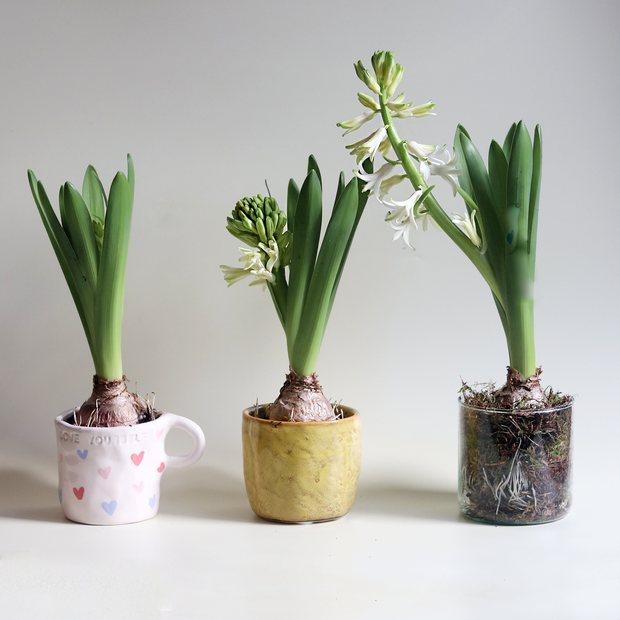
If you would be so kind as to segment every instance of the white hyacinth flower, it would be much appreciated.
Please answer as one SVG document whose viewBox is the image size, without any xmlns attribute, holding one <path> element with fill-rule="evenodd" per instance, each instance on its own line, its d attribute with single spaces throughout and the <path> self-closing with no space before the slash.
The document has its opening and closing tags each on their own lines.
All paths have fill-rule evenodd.
<svg viewBox="0 0 620 620">
<path fill-rule="evenodd" d="M 387 131 L 384 125 L 370 135 L 360 141 L 346 147 L 347 149 L 351 149 L 351 154 L 356 156 L 358 165 L 368 158 L 369 158 L 372 162 L 377 151 L 382 147 L 382 144 L 387 138 L 388 144 Z"/>
<path fill-rule="evenodd" d="M 221 270 L 222 269 L 225 281 L 228 283 L 228 287 L 251 275 L 249 270 L 242 268 L 232 267 L 225 265 L 220 265 Z"/>
<path fill-rule="evenodd" d="M 394 111 L 396 116 L 401 119 L 413 117 L 417 118 L 421 118 L 428 115 L 437 115 L 432 111 L 436 105 L 432 101 L 428 101 L 427 103 L 414 107 L 410 104 L 397 103 L 388 101 L 387 106 L 390 110 Z"/>
<path fill-rule="evenodd" d="M 384 201 L 383 204 L 390 208 L 385 218 L 395 232 L 393 239 L 394 241 L 402 237 L 404 242 L 410 249 L 414 249 L 410 243 L 410 233 L 412 229 L 418 229 L 415 205 L 421 197 L 424 191 L 420 186 L 409 198 L 404 201 Z"/>
<path fill-rule="evenodd" d="M 477 233 L 475 220 L 476 210 L 474 208 L 470 215 L 461 216 L 460 214 L 452 213 L 453 218 L 452 222 L 458 226 L 469 238 L 475 246 L 479 248 L 483 245 L 483 241 L 478 233 Z M 483 248 L 482 253 L 484 254 L 487 248 Z"/>
<path fill-rule="evenodd" d="M 276 241 L 273 239 L 269 241 L 269 245 L 266 246 L 260 242 L 259 247 L 268 255 L 268 261 L 266 266 L 266 270 L 271 273 L 280 266 L 279 249 Z"/>
<path fill-rule="evenodd" d="M 379 202 L 384 203 L 384 199 L 388 194 L 391 189 L 396 185 L 402 182 L 407 177 L 404 174 L 391 176 L 380 183 L 378 193 L 377 191 L 376 196 Z"/>
<path fill-rule="evenodd" d="M 449 183 L 455 197 L 457 190 L 457 175 L 463 174 L 464 171 L 456 168 L 458 160 L 458 153 L 454 148 L 451 155 L 449 149 L 445 146 L 439 147 L 423 161 L 420 161 L 420 172 L 426 183 L 432 175 L 439 176 Z"/>
<path fill-rule="evenodd" d="M 279 267 L 279 259 L 278 250 L 276 242 L 272 239 L 268 247 L 261 243 L 260 249 L 254 248 L 249 249 L 243 248 L 239 248 L 243 256 L 238 259 L 246 264 L 242 267 L 238 268 L 222 265 L 219 267 L 223 270 L 224 278 L 229 286 L 249 276 L 253 275 L 256 279 L 250 286 L 262 284 L 265 289 L 267 282 L 274 282 L 275 278 L 271 269 Z M 269 258 L 267 263 L 267 267 L 263 264 L 262 253 L 265 252 Z"/>
<path fill-rule="evenodd" d="M 374 193 L 376 187 L 381 185 L 380 184 L 390 177 L 395 169 L 395 166 L 389 163 L 385 163 L 378 171 L 369 174 L 364 171 L 362 167 L 353 172 L 358 178 L 366 183 L 363 188 L 363 191 L 367 192 Z"/>
<path fill-rule="evenodd" d="M 356 130 L 363 126 L 364 124 L 372 119 L 377 112 L 372 110 L 368 110 L 360 115 L 350 120 L 342 122 L 337 123 L 337 126 L 347 130 L 343 134 L 343 136 Z"/>
<path fill-rule="evenodd" d="M 432 145 L 423 145 L 411 140 L 412 141 L 405 141 L 404 145 L 407 151 L 411 153 L 417 157 L 419 161 L 425 160 L 434 153 L 436 152 L 438 146 Z"/>
</svg>

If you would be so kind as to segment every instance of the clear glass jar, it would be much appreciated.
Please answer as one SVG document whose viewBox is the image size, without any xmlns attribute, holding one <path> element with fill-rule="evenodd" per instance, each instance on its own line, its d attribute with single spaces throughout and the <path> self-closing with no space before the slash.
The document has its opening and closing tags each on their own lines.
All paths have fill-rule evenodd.
<svg viewBox="0 0 620 620">
<path fill-rule="evenodd" d="M 551 522 L 566 517 L 572 502 L 572 458 L 571 454 L 572 400 L 564 404 L 546 409 L 528 410 L 486 409 L 466 404 L 459 398 L 460 412 L 459 451 L 459 483 L 458 500 L 461 513 L 468 518 L 491 524 L 522 525 Z"/>
</svg>

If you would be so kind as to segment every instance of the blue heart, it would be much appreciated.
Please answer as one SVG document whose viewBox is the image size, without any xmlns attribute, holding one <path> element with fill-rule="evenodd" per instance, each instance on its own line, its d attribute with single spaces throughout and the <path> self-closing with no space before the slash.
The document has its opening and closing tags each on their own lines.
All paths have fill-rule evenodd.
<svg viewBox="0 0 620 620">
<path fill-rule="evenodd" d="M 113 515 L 117 507 L 117 502 L 118 501 L 114 500 L 109 503 L 103 502 L 102 505 L 103 509 L 111 516 Z"/>
<path fill-rule="evenodd" d="M 510 230 L 512 231 L 507 235 L 507 239 L 509 244 L 512 244 L 514 237 L 514 230 Z"/>
<path fill-rule="evenodd" d="M 62 489 L 58 489 L 58 493 L 59 501 L 62 502 Z"/>
<path fill-rule="evenodd" d="M 87 458 L 88 454 L 88 450 L 84 450 L 83 452 L 78 449 L 77 452 L 78 456 L 83 460 L 84 460 Z"/>
<path fill-rule="evenodd" d="M 152 509 L 153 509 L 155 505 L 156 495 L 153 495 L 149 500 L 149 504 Z"/>
</svg>

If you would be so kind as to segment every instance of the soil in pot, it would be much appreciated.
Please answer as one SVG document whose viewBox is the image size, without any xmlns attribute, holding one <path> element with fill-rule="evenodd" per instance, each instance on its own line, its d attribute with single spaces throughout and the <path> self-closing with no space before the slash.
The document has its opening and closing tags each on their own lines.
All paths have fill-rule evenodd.
<svg viewBox="0 0 620 620">
<path fill-rule="evenodd" d="M 492 386 L 478 392 L 465 384 L 461 392 L 459 504 L 462 514 L 473 519 L 496 524 L 532 524 L 554 521 L 568 514 L 571 503 L 571 455 L 570 446 L 572 419 L 572 398 L 546 390 L 542 404 L 537 391 L 535 400 L 522 395 L 511 404 L 506 386 L 496 392 Z"/>
</svg>

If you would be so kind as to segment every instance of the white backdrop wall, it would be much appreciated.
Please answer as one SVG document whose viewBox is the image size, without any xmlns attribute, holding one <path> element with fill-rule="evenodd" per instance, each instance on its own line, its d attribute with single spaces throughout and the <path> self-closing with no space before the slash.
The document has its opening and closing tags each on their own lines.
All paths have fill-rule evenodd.
<svg viewBox="0 0 620 620">
<path fill-rule="evenodd" d="M 354 165 L 335 122 L 360 114 L 353 63 L 361 58 L 367 65 L 375 49 L 392 49 L 406 69 L 402 86 L 410 101 L 435 100 L 437 116 L 401 122 L 400 134 L 424 143 L 451 143 L 457 122 L 465 125 L 483 153 L 493 137 L 501 140 L 512 122 L 523 118 L 532 132 L 537 122 L 543 127 L 544 151 L 536 303 L 537 351 L 545 383 L 578 396 L 575 427 L 578 440 L 578 464 L 596 458 L 600 436 L 619 431 L 616 408 L 606 400 L 615 392 L 618 370 L 618 233 L 620 221 L 617 192 L 619 5 L 616 1 L 423 2 L 315 1 L 138 1 L 5 0 L 0 10 L 0 165 L 2 225 L 0 229 L 0 452 L 9 460 L 40 458 L 55 469 L 53 417 L 88 397 L 93 367 L 79 320 L 29 191 L 25 170 L 32 168 L 53 198 L 66 179 L 79 186 L 87 164 L 94 164 L 107 187 L 130 151 L 135 161 L 137 183 L 126 293 L 123 344 L 124 371 L 141 393 L 156 391 L 156 406 L 195 419 L 207 436 L 206 466 L 241 477 L 240 412 L 251 403 L 274 400 L 287 370 L 285 339 L 268 295 L 243 283 L 227 289 L 218 265 L 236 263 L 239 243 L 225 231 L 225 219 L 239 197 L 264 192 L 264 179 L 282 204 L 290 175 L 302 181 L 308 154 L 314 152 L 322 168 L 327 204 L 331 201 L 340 169 L 350 175 Z M 501 382 L 508 362 L 501 326 L 485 283 L 461 253 L 437 230 L 415 234 L 413 253 L 392 242 L 383 209 L 372 197 L 353 246 L 317 367 L 327 397 L 361 409 L 364 419 L 364 482 L 453 490 L 456 485 L 457 405 L 460 380 Z M 463 212 L 463 205 L 442 188 L 446 210 Z"/>
</svg>

